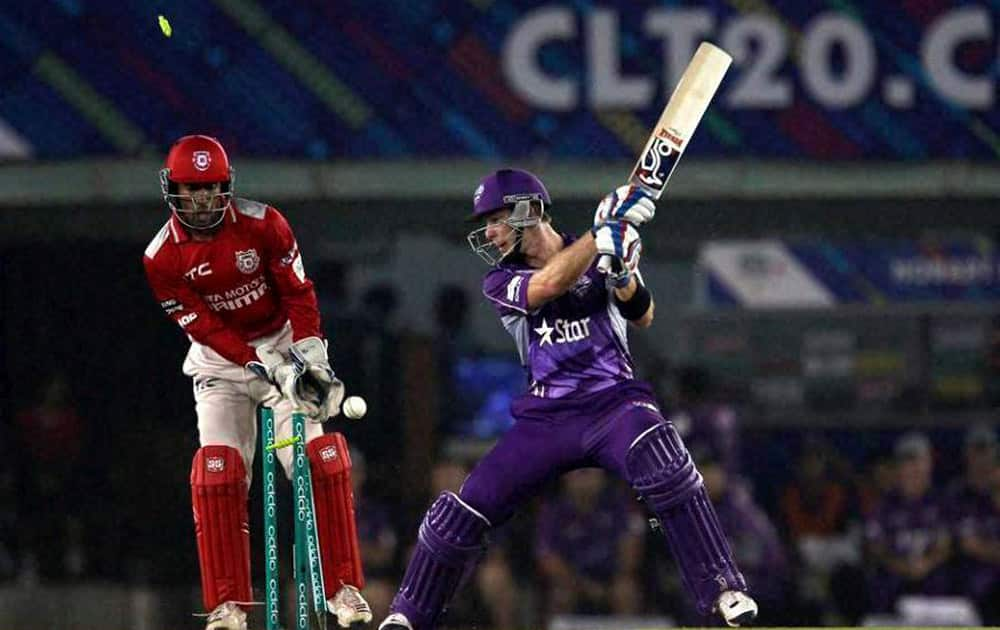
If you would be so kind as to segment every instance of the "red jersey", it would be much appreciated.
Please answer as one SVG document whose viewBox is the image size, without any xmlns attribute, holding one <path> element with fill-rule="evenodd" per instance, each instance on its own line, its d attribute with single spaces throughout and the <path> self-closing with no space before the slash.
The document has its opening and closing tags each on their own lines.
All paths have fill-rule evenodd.
<svg viewBox="0 0 1000 630">
<path fill-rule="evenodd" d="M 321 335 L 319 311 L 312 281 L 306 277 L 297 244 L 289 224 L 279 211 L 263 203 L 234 198 L 224 220 L 210 241 L 193 240 L 175 217 L 171 217 L 146 248 L 143 264 L 153 292 L 163 309 L 193 340 L 211 348 L 227 359 L 241 366 L 257 358 L 254 349 L 247 342 L 279 331 L 287 320 L 291 322 L 294 340 Z"/>
</svg>

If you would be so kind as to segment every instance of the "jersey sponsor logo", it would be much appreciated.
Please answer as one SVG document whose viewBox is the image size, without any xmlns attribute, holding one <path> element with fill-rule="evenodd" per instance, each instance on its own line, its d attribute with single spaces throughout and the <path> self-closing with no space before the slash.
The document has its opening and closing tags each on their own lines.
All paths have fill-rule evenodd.
<svg viewBox="0 0 1000 630">
<path fill-rule="evenodd" d="M 320 456 L 323 462 L 327 462 L 332 461 L 337 459 L 338 455 L 336 447 L 332 445 L 324 446 L 319 452 Z"/>
<path fill-rule="evenodd" d="M 160 302 L 161 309 L 162 307 L 168 316 L 183 309 L 184 307 L 175 299 L 169 299 Z"/>
<path fill-rule="evenodd" d="M 198 315 L 197 313 L 189 313 L 184 315 L 178 319 L 179 326 L 183 328 L 197 319 Z"/>
<path fill-rule="evenodd" d="M 210 151 L 201 150 L 192 152 L 192 161 L 195 168 L 200 171 L 205 171 L 211 166 L 211 156 L 209 152 Z"/>
<path fill-rule="evenodd" d="M 219 473 L 225 471 L 225 461 L 224 457 L 215 456 L 206 458 L 206 468 L 209 473 Z"/>
<path fill-rule="evenodd" d="M 203 297 L 213 311 L 234 311 L 249 306 L 262 298 L 269 290 L 265 277 L 262 275 L 234 289 L 228 290 L 221 294 L 208 294 Z"/>
<path fill-rule="evenodd" d="M 510 280 L 506 288 L 506 299 L 510 302 L 516 302 L 519 291 L 524 279 L 524 276 L 517 275 Z"/>
<path fill-rule="evenodd" d="M 573 343 L 590 337 L 589 324 L 590 316 L 577 320 L 569 320 L 561 318 L 555 319 L 554 324 L 550 327 L 546 318 L 542 318 L 542 326 L 532 329 L 540 336 L 539 347 L 547 345 Z"/>
<path fill-rule="evenodd" d="M 193 281 L 196 276 L 205 276 L 212 275 L 213 272 L 208 262 L 204 262 L 193 267 L 186 272 L 183 276 Z"/>
<path fill-rule="evenodd" d="M 243 251 L 235 251 L 236 264 L 239 271 L 244 274 L 252 274 L 258 270 L 260 262 L 260 258 L 255 248 L 253 248 Z"/>
</svg>

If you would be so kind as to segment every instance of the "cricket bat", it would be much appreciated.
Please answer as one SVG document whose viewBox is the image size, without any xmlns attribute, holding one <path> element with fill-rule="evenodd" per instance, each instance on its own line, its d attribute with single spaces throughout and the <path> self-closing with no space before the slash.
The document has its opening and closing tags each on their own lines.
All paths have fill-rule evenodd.
<svg viewBox="0 0 1000 630">
<path fill-rule="evenodd" d="M 681 77 L 651 134 L 629 178 L 629 183 L 637 185 L 655 200 L 661 197 L 678 162 L 720 84 L 732 61 L 731 56 L 711 43 L 702 41 Z M 598 266 L 603 272 L 611 267 L 611 256 L 603 255 Z"/>
</svg>

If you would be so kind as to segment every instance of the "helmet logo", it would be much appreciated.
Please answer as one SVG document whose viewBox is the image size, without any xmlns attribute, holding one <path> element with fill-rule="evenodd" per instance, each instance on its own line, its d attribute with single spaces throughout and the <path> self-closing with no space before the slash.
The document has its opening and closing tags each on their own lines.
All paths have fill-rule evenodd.
<svg viewBox="0 0 1000 630">
<path fill-rule="evenodd" d="M 478 204 L 482 195 L 484 191 L 484 185 L 480 184 L 477 188 L 474 194 L 474 204 Z"/>
<path fill-rule="evenodd" d="M 235 252 L 237 268 L 244 274 L 252 274 L 258 269 L 260 261 L 259 256 L 255 249 L 252 248 L 243 252 L 238 250 Z"/>
<path fill-rule="evenodd" d="M 200 171 L 205 171 L 211 166 L 211 157 L 209 151 L 201 150 L 192 152 L 192 160 L 195 168 Z"/>
</svg>

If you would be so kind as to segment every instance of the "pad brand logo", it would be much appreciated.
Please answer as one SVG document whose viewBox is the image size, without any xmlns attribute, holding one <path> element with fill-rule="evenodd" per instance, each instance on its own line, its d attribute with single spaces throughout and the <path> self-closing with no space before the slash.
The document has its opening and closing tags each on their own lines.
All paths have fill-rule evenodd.
<svg viewBox="0 0 1000 630">
<path fill-rule="evenodd" d="M 523 276 L 518 275 L 511 279 L 508 284 L 506 290 L 506 297 L 508 302 L 516 302 L 520 287 L 524 280 Z"/>
<path fill-rule="evenodd" d="M 253 274 L 259 267 L 260 259 L 256 250 L 252 248 L 244 251 L 235 251 L 236 264 L 239 271 L 244 274 Z"/>
<path fill-rule="evenodd" d="M 568 320 L 560 318 L 556 319 L 553 326 L 548 325 L 547 319 L 543 318 L 541 327 L 534 328 L 535 333 L 540 336 L 539 347 L 547 345 L 571 343 L 590 337 L 589 324 L 590 317 L 577 320 Z"/>
<path fill-rule="evenodd" d="M 192 152 L 192 161 L 195 168 L 200 171 L 205 171 L 211 166 L 211 156 L 208 151 L 201 150 Z"/>
<path fill-rule="evenodd" d="M 223 472 L 225 469 L 225 459 L 222 457 L 208 457 L 206 460 L 206 468 L 208 472 L 215 473 Z"/>
<path fill-rule="evenodd" d="M 319 453 L 322 461 L 325 462 L 336 460 L 338 456 L 338 453 L 336 447 L 332 445 L 330 445 L 321 449 Z"/>
</svg>

